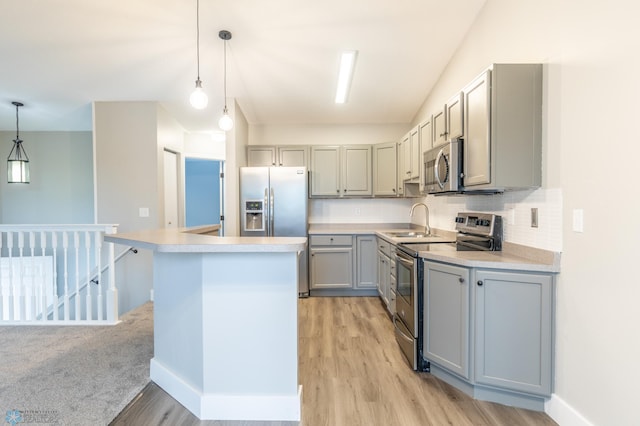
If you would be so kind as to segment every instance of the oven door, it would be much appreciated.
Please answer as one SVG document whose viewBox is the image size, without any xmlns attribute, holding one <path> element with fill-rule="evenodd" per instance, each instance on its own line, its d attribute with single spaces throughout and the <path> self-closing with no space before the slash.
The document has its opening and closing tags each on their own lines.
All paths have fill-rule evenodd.
<svg viewBox="0 0 640 426">
<path fill-rule="evenodd" d="M 417 327 L 416 323 L 417 315 L 417 297 L 416 276 L 417 274 L 416 259 L 397 249 L 396 254 L 396 314 L 406 327 L 413 338 L 417 338 Z"/>
</svg>

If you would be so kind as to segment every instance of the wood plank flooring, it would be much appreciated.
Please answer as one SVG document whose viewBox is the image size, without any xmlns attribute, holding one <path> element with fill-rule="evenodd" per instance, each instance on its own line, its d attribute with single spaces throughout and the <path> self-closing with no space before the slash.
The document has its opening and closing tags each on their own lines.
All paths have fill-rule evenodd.
<svg viewBox="0 0 640 426">
<path fill-rule="evenodd" d="M 299 300 L 299 380 L 303 386 L 302 425 L 307 426 L 412 426 L 441 425 L 472 426 L 557 425 L 547 414 L 475 400 L 427 373 L 415 373 L 408 367 L 394 339 L 393 326 L 379 299 L 371 297 L 314 297 Z M 140 395 L 112 422 L 112 426 L 129 425 L 288 426 L 297 422 L 242 422 L 200 421 L 154 383 L 150 383 Z"/>
</svg>

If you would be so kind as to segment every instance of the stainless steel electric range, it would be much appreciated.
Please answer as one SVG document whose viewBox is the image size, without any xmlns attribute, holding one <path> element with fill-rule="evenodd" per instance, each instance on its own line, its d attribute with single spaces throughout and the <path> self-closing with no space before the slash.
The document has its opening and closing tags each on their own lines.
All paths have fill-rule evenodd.
<svg viewBox="0 0 640 426">
<path fill-rule="evenodd" d="M 500 251 L 502 246 L 502 218 L 498 215 L 483 213 L 460 212 L 455 219 L 455 227 L 457 234 L 454 242 L 407 242 L 398 244 L 396 250 L 397 295 L 396 302 L 396 312 L 393 317 L 396 340 L 410 365 L 414 370 L 423 371 L 429 371 L 429 365 L 422 356 L 422 344 L 424 309 L 423 283 L 424 277 L 422 260 L 420 256 L 420 252 L 477 250 L 484 251 Z"/>
</svg>

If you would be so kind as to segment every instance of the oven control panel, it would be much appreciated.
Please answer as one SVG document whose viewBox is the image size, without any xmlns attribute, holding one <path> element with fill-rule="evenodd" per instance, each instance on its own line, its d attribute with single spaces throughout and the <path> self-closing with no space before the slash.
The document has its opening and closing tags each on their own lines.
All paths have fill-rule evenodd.
<svg viewBox="0 0 640 426">
<path fill-rule="evenodd" d="M 501 216 L 485 213 L 479 213 L 463 212 L 458 214 L 455 220 L 455 227 L 456 231 L 466 233 L 489 236 L 494 236 L 497 232 L 501 231 Z"/>
</svg>

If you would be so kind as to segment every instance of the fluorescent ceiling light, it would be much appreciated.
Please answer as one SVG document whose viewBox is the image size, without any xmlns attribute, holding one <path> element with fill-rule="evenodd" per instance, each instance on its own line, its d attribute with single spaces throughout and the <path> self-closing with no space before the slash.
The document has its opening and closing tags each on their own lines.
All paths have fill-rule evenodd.
<svg viewBox="0 0 640 426">
<path fill-rule="evenodd" d="M 337 88 L 336 92 L 335 103 L 341 104 L 346 102 L 348 95 L 351 83 L 357 55 L 357 51 L 344 51 L 341 57 Z"/>
</svg>

